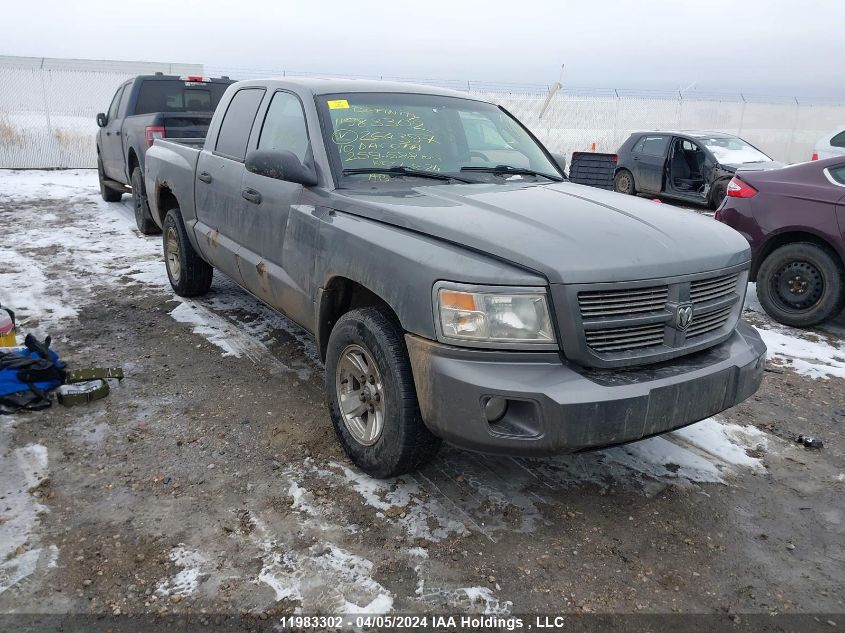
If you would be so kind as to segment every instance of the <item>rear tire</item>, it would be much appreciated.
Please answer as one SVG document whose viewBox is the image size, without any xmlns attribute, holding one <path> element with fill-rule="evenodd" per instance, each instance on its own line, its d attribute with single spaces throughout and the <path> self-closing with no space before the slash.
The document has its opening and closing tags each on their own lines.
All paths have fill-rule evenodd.
<svg viewBox="0 0 845 633">
<path fill-rule="evenodd" d="M 164 221 L 163 238 L 163 246 L 166 269 L 172 288 L 177 295 L 184 297 L 193 297 L 205 294 L 211 286 L 213 275 L 213 267 L 200 257 L 191 244 L 178 208 L 169 210 Z"/>
<path fill-rule="evenodd" d="M 713 187 L 710 194 L 709 206 L 713 210 L 719 209 L 727 194 L 727 181 L 723 180 L 716 183 Z"/>
<path fill-rule="evenodd" d="M 98 153 L 97 163 L 99 186 L 102 199 L 107 202 L 119 202 L 122 197 L 122 192 L 107 186 L 102 161 Z"/>
<path fill-rule="evenodd" d="M 760 302 L 765 311 L 778 322 L 795 327 L 807 327 L 821 323 L 839 314 L 845 306 L 845 274 L 841 263 L 833 253 L 817 244 L 806 242 L 796 242 L 781 246 L 768 255 L 761 265 L 757 277 L 757 291 Z"/>
<path fill-rule="evenodd" d="M 134 210 L 137 228 L 143 235 L 152 235 L 157 234 L 161 231 L 152 218 L 147 199 L 143 177 L 140 167 L 135 167 L 132 172 L 131 181 Z"/>
<path fill-rule="evenodd" d="M 329 337 L 325 367 L 327 399 L 331 418 L 341 445 L 349 458 L 362 470 L 373 477 L 388 478 L 414 471 L 434 457 L 442 441 L 429 431 L 422 420 L 403 332 L 392 313 L 381 307 L 366 307 L 348 312 L 339 319 Z"/>
<path fill-rule="evenodd" d="M 614 178 L 614 191 L 628 195 L 635 195 L 636 193 L 635 181 L 632 173 L 625 169 L 620 169 L 616 174 Z"/>
</svg>

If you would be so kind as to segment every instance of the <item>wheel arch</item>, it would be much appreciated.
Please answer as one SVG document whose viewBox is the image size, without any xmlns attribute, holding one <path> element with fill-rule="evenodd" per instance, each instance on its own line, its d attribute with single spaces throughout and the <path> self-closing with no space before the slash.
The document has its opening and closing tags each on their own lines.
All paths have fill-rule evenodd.
<svg viewBox="0 0 845 633">
<path fill-rule="evenodd" d="M 329 279 L 325 286 L 320 289 L 318 300 L 318 312 L 317 325 L 315 333 L 321 360 L 325 361 L 329 337 L 334 326 L 343 315 L 352 310 L 364 307 L 376 306 L 384 308 L 390 313 L 397 323 L 400 323 L 397 313 L 391 305 L 381 296 L 363 284 L 350 278 L 340 275 L 335 275 Z"/>
<path fill-rule="evenodd" d="M 845 268 L 845 262 L 842 255 L 826 237 L 813 232 L 801 229 L 790 229 L 770 236 L 762 245 L 752 263 L 749 280 L 756 282 L 758 273 L 763 261 L 778 248 L 791 243 L 802 242 L 812 243 L 824 249 L 833 255 L 841 267 Z"/>
</svg>

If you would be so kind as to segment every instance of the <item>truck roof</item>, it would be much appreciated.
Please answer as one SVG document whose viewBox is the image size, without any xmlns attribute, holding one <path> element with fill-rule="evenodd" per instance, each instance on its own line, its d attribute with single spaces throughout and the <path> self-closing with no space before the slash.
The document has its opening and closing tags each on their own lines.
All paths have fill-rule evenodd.
<svg viewBox="0 0 845 633">
<path fill-rule="evenodd" d="M 270 87 L 303 89 L 315 95 L 320 95 L 340 93 L 369 93 L 380 92 L 422 94 L 456 97 L 473 100 L 481 100 L 463 92 L 439 88 L 421 84 L 378 80 L 346 79 L 303 77 L 285 77 L 281 78 L 270 78 L 259 80 L 250 80 L 238 82 L 238 86 L 258 85 Z"/>
</svg>

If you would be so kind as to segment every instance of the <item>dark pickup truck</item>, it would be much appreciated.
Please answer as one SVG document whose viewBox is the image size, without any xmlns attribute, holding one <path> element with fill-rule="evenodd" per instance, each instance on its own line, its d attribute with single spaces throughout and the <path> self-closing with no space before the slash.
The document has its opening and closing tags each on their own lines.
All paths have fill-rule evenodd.
<svg viewBox="0 0 845 633">
<path fill-rule="evenodd" d="M 97 114 L 98 132 L 96 142 L 100 188 L 103 199 L 109 202 L 119 201 L 123 193 L 132 191 L 137 227 L 143 234 L 158 233 L 158 227 L 151 218 L 144 188 L 144 169 L 146 152 L 156 138 L 198 139 L 201 144 L 207 132 L 212 115 L 225 90 L 233 81 L 226 77 L 208 79 L 196 76 L 181 77 L 157 73 L 153 75 L 138 76 L 121 84 L 114 96 L 107 112 Z"/>
<path fill-rule="evenodd" d="M 153 220 L 162 227 L 166 271 L 177 295 L 189 297 L 208 292 L 215 268 L 314 334 L 324 361 L 329 412 L 342 447 L 362 470 L 382 478 L 413 470 L 434 455 L 442 439 L 470 449 L 512 455 L 549 455 L 629 442 L 699 421 L 747 398 L 760 386 L 766 350 L 757 332 L 740 320 L 750 261 L 750 247 L 738 232 L 699 214 L 564 181 L 560 165 L 533 135 L 504 109 L 460 93 L 406 84 L 315 79 L 241 81 L 228 89 L 216 111 L 203 148 L 158 139 L 147 155 L 146 182 Z"/>
</svg>

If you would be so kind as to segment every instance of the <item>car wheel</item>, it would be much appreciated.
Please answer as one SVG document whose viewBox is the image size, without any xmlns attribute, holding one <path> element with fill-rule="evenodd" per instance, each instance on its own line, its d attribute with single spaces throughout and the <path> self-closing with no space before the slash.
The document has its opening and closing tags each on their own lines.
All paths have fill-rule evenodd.
<svg viewBox="0 0 845 633">
<path fill-rule="evenodd" d="M 213 276 L 213 267 L 200 257 L 191 244 L 189 240 L 178 208 L 169 210 L 165 218 L 163 232 L 163 246 L 166 269 L 171 286 L 176 294 L 183 297 L 192 297 L 205 294 L 210 288 Z"/>
<path fill-rule="evenodd" d="M 827 249 L 815 244 L 806 242 L 795 242 L 778 248 L 766 257 L 759 269 L 757 279 L 757 291 L 760 302 L 766 312 L 778 322 L 795 327 L 807 327 L 820 323 L 837 315 L 845 306 L 845 290 L 843 286 L 843 268 L 836 256 Z"/>
<path fill-rule="evenodd" d="M 97 162 L 99 185 L 102 199 L 107 202 L 117 202 L 121 200 L 122 192 L 121 192 L 106 185 L 106 179 L 102 162 L 102 160 L 98 154 Z"/>
<path fill-rule="evenodd" d="M 719 208 L 726 197 L 727 191 L 727 181 L 720 181 L 715 184 L 712 189 L 710 195 L 710 205 L 711 209 L 715 210 Z"/>
<path fill-rule="evenodd" d="M 378 306 L 351 310 L 339 319 L 329 336 L 325 368 L 327 399 L 331 418 L 337 435 L 346 454 L 360 469 L 374 477 L 387 478 L 413 471 L 434 457 L 442 442 L 425 427 L 420 413 L 403 331 L 389 311 Z"/>
<path fill-rule="evenodd" d="M 140 167 L 135 167 L 132 172 L 131 179 L 134 212 L 138 230 L 145 235 L 152 235 L 160 232 L 159 228 L 155 223 L 152 217 L 148 204 L 142 173 Z"/>
<path fill-rule="evenodd" d="M 614 179 L 614 190 L 617 192 L 629 195 L 634 195 L 636 192 L 633 175 L 630 171 L 623 169 L 617 172 Z"/>
</svg>

